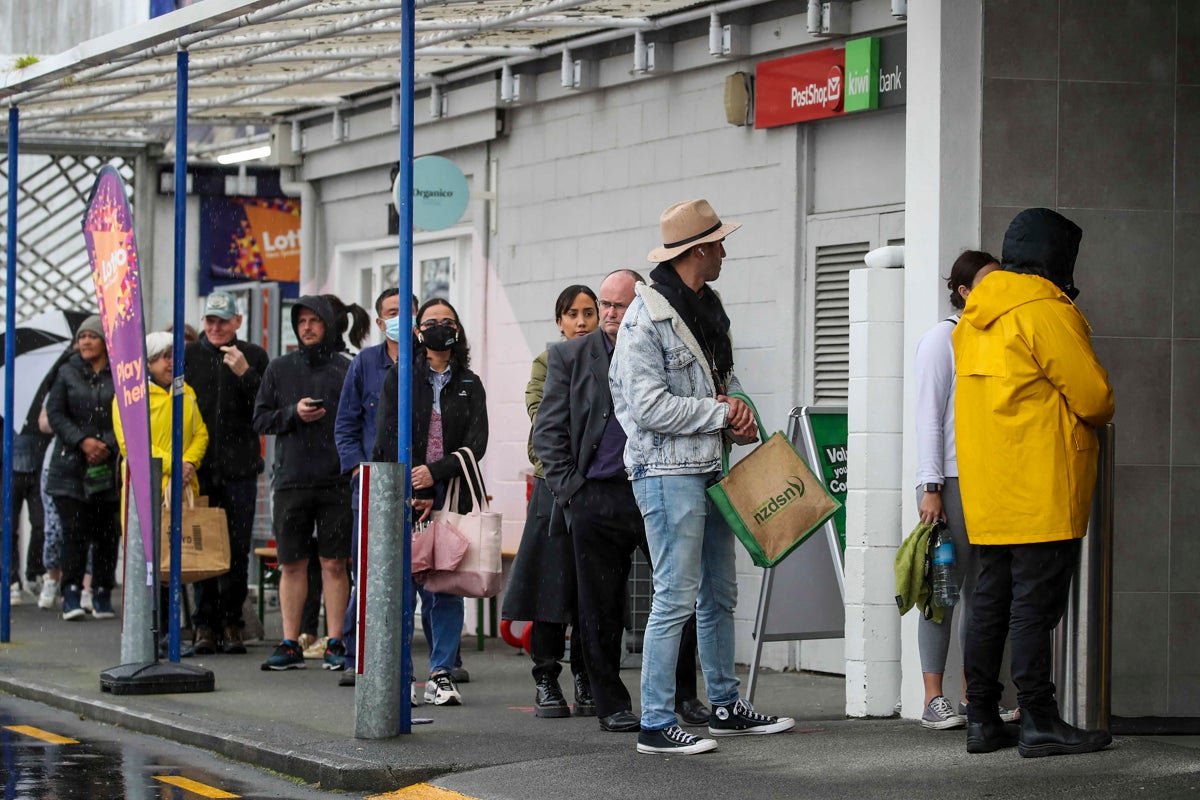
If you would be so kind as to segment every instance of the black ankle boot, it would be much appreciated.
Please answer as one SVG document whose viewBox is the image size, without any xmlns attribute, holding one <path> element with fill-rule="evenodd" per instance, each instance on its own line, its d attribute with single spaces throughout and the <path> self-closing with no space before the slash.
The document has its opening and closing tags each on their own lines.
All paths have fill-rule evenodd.
<svg viewBox="0 0 1200 800">
<path fill-rule="evenodd" d="M 535 716 L 543 718 L 561 718 L 571 716 L 571 711 L 562 693 L 560 686 L 555 678 L 544 677 L 539 679 L 536 686 L 535 709 Z"/>
<path fill-rule="evenodd" d="M 1063 721 L 1056 710 L 1037 710 L 1021 708 L 1019 751 L 1023 757 L 1031 758 L 1056 755 L 1089 753 L 1104 749 L 1113 739 L 1107 730 L 1085 730 L 1070 725 Z"/>
<path fill-rule="evenodd" d="M 596 716 L 597 712 L 590 686 L 590 680 L 585 672 L 574 676 L 575 701 L 573 713 L 577 716 Z"/>
<path fill-rule="evenodd" d="M 967 743 L 966 748 L 968 753 L 977 754 L 994 752 L 1000 749 L 1017 746 L 1019 734 L 1015 726 L 1008 725 L 997 719 L 984 722 L 967 722 Z"/>
</svg>

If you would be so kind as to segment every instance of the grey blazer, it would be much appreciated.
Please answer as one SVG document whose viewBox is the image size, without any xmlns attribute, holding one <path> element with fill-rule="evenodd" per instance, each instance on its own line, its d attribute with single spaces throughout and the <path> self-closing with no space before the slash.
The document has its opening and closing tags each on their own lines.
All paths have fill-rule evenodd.
<svg viewBox="0 0 1200 800">
<path fill-rule="evenodd" d="M 533 447 L 544 468 L 546 482 L 560 505 L 567 506 L 585 482 L 586 474 L 600 442 L 613 407 L 608 378 L 609 361 L 603 338 L 603 330 L 599 328 L 590 334 L 551 346 L 548 352 L 548 368 L 542 403 L 538 410 L 533 431 Z"/>
</svg>

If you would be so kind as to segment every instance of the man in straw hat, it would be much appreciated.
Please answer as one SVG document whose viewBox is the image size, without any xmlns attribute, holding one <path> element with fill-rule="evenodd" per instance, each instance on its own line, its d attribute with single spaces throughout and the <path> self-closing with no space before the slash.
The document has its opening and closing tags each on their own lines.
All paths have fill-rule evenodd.
<svg viewBox="0 0 1200 800">
<path fill-rule="evenodd" d="M 717 295 L 707 284 L 720 276 L 726 236 L 741 227 L 739 223 L 722 223 L 706 200 L 692 200 L 669 206 L 660 218 L 663 246 L 650 251 L 652 287 L 640 283 L 621 324 L 609 374 L 615 413 L 628 438 L 623 457 L 644 522 L 652 561 L 655 593 L 644 641 L 641 686 L 641 726 L 637 748 L 641 753 L 690 754 L 715 750 L 717 740 L 695 736 L 680 729 L 675 712 L 675 674 L 681 630 L 694 609 L 697 617 L 700 656 L 712 713 L 707 727 L 711 736 L 778 733 L 793 728 L 795 720 L 759 714 L 739 693 L 734 668 L 734 611 L 737 589 L 733 534 L 705 492 L 721 475 L 721 452 L 725 438 L 744 445 L 759 438 L 751 409 L 727 394 L 742 390 L 734 372 L 729 320 Z"/>
</svg>

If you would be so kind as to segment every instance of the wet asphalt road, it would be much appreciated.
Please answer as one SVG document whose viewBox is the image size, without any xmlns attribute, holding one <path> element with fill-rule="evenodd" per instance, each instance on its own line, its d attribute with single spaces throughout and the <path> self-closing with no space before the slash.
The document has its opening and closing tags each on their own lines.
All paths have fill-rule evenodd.
<svg viewBox="0 0 1200 800">
<path fill-rule="evenodd" d="M 102 800 L 128 798 L 132 800 L 195 800 L 199 798 L 286 798 L 290 800 L 328 799 L 332 795 L 254 767 L 223 759 L 211 753 L 87 720 L 35 703 L 0 695 L 0 774 L 4 800 Z M 53 743 L 38 737 L 49 734 L 78 742 Z M 339 793 L 340 798 L 361 796 Z"/>
</svg>

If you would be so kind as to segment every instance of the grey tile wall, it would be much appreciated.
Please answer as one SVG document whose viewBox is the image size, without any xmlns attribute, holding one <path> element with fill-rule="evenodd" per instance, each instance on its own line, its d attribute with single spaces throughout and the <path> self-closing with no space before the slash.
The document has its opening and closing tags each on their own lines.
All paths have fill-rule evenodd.
<svg viewBox="0 0 1200 800">
<path fill-rule="evenodd" d="M 1060 87 L 1058 171 L 1058 203 L 1062 207 L 1172 210 L 1175 115 L 1175 89 L 1169 85 L 1063 82 Z"/>
<path fill-rule="evenodd" d="M 1200 338 L 1200 214 L 1190 213 L 1175 214 L 1173 266 L 1173 296 L 1172 305 L 1173 335 L 1185 338 Z"/>
<path fill-rule="evenodd" d="M 1171 392 L 1173 413 L 1169 422 L 1171 430 L 1171 463 L 1175 465 L 1200 465 L 1200 414 L 1198 410 L 1200 398 L 1200 339 L 1175 339 L 1172 348 L 1172 371 Z"/>
<path fill-rule="evenodd" d="M 999 78 L 1041 78 L 1056 79 L 1058 75 L 1059 15 L 1059 0 L 990 0 L 986 6 L 984 17 L 984 71 L 987 76 Z M 1014 35 L 1014 31 L 1020 31 L 1020 35 Z"/>
<path fill-rule="evenodd" d="M 1169 561 L 1169 581 L 1166 587 L 1173 592 L 1200 593 L 1200 538 L 1197 534 L 1197 522 L 1200 518 L 1200 467 L 1173 467 L 1170 472 L 1170 507 L 1171 521 L 1168 557 Z"/>
<path fill-rule="evenodd" d="M 989 206 L 985 204 L 982 210 L 981 231 L 981 248 L 993 254 L 998 258 L 1002 258 L 1002 247 L 1004 234 L 1013 219 L 1025 206 Z"/>
<path fill-rule="evenodd" d="M 1060 0 L 1061 79 L 1067 80 L 1171 83 L 1175 81 L 1176 0 Z"/>
<path fill-rule="evenodd" d="M 982 142 L 983 205 L 1055 206 L 1056 201 L 1058 121 L 1058 83 L 1054 81 L 1033 80 L 990 79 L 983 83 L 983 115 L 989 122 L 983 127 Z"/>
<path fill-rule="evenodd" d="M 1167 584 L 1172 543 L 1170 520 L 1176 495 L 1171 480 L 1171 469 L 1166 466 L 1117 466 L 1113 477 L 1122 490 L 1114 502 L 1113 569 L 1113 589 L 1118 592 L 1145 592 L 1162 591 Z M 1200 484 L 1191 487 L 1200 503 Z"/>
<path fill-rule="evenodd" d="M 1200 86 L 1179 86 L 1176 91 L 1178 121 L 1177 126 L 1178 135 L 1175 142 L 1176 183 L 1175 190 L 1175 207 L 1177 211 L 1200 212 L 1200 137 L 1197 133 L 1200 128 Z"/>
<path fill-rule="evenodd" d="M 1093 338 L 1093 346 L 1100 361 L 1107 371 L 1114 390 L 1116 413 L 1113 421 L 1116 427 L 1116 463 L 1122 465 L 1167 465 L 1171 447 L 1171 432 L 1169 423 L 1171 411 L 1171 394 L 1168 390 L 1171 374 L 1171 340 L 1165 339 L 1098 337 Z"/>
<path fill-rule="evenodd" d="M 1084 230 L 1075 271 L 1075 281 L 1081 292 L 1077 302 L 1084 311 L 1096 335 L 1126 337 L 1167 337 L 1171 335 L 1171 315 L 1165 312 L 1171 307 L 1171 267 L 1174 248 L 1174 218 L 1170 212 L 1122 211 L 1060 208 L 1059 210 Z"/>
<path fill-rule="evenodd" d="M 1113 604 L 1112 671 L 1112 713 L 1119 716 L 1162 716 L 1168 714 L 1170 707 L 1168 696 L 1168 595 L 1163 593 L 1114 592 Z"/>
<path fill-rule="evenodd" d="M 1168 702 L 1171 714 L 1200 716 L 1200 663 L 1200 593 L 1174 593 L 1170 595 L 1169 686 Z"/>
<path fill-rule="evenodd" d="M 1181 84 L 1200 84 L 1200 0 L 1179 0 L 1178 6 L 1177 67 L 1177 81 Z"/>
</svg>

